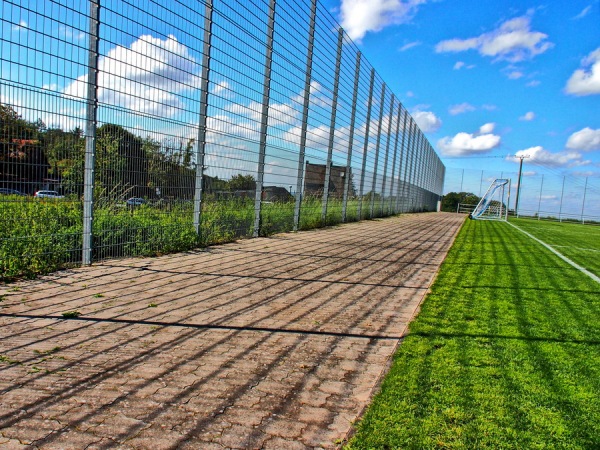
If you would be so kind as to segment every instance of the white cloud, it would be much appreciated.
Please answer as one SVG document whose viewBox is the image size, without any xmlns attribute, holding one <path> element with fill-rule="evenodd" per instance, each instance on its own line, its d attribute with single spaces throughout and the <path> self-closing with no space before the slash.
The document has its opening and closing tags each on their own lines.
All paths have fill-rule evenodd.
<svg viewBox="0 0 600 450">
<path fill-rule="evenodd" d="M 528 87 L 535 87 L 539 85 L 540 83 L 540 81 L 538 80 L 532 80 L 525 85 Z"/>
<path fill-rule="evenodd" d="M 406 44 L 399 48 L 399 52 L 403 52 L 410 49 L 415 47 L 421 45 L 421 42 L 419 41 L 414 41 L 416 42 L 411 42 Z"/>
<path fill-rule="evenodd" d="M 524 76 L 523 72 L 516 70 L 509 72 L 508 77 L 510 79 L 518 79 L 523 77 Z"/>
<path fill-rule="evenodd" d="M 530 121 L 534 120 L 536 116 L 534 112 L 530 111 L 526 113 L 523 116 L 519 117 L 519 120 L 524 121 Z"/>
<path fill-rule="evenodd" d="M 566 147 L 570 149 L 586 151 L 600 150 L 600 129 L 594 130 L 588 127 L 572 134 L 567 140 Z"/>
<path fill-rule="evenodd" d="M 581 153 L 573 151 L 566 151 L 553 153 L 540 146 L 537 146 L 516 152 L 515 157 L 508 157 L 507 160 L 518 161 L 518 157 L 523 156 L 527 156 L 526 161 L 544 166 L 553 168 L 566 167 L 576 167 L 586 165 L 591 162 L 588 160 L 583 160 Z"/>
<path fill-rule="evenodd" d="M 477 133 L 460 132 L 453 137 L 445 137 L 439 140 L 438 145 L 443 155 L 448 156 L 465 156 L 482 154 L 486 153 L 499 146 L 501 141 L 501 137 L 492 133 L 496 124 L 488 123 L 480 127 Z"/>
<path fill-rule="evenodd" d="M 15 25 L 11 28 L 15 31 L 27 30 L 28 29 L 28 25 L 26 21 L 24 20 L 20 20 L 18 25 Z"/>
<path fill-rule="evenodd" d="M 86 38 L 86 34 L 71 27 L 65 26 L 60 26 L 59 29 L 59 34 L 60 36 L 68 41 L 78 40 L 82 40 Z"/>
<path fill-rule="evenodd" d="M 583 9 L 580 13 L 572 18 L 574 20 L 582 19 L 583 18 L 588 15 L 592 8 L 592 7 L 593 6 L 589 5 Z"/>
<path fill-rule="evenodd" d="M 122 106 L 139 112 L 167 117 L 175 115 L 184 105 L 179 95 L 184 91 L 198 88 L 200 79 L 198 75 L 199 66 L 189 54 L 187 48 L 171 35 L 164 40 L 147 35 L 143 35 L 128 48 L 120 46 L 115 47 L 99 59 L 98 88 L 99 103 Z M 63 95 L 81 100 L 86 98 L 87 74 L 80 77 L 64 89 Z"/>
<path fill-rule="evenodd" d="M 568 94 L 572 94 L 578 96 L 583 96 L 587 95 L 600 94 L 600 46 L 581 61 L 582 68 L 576 70 L 569 79 L 565 89 Z"/>
<path fill-rule="evenodd" d="M 472 69 L 476 66 L 474 65 L 467 65 L 462 61 L 458 61 L 454 64 L 453 69 L 454 70 L 459 70 L 463 68 L 468 69 Z"/>
<path fill-rule="evenodd" d="M 42 89 L 47 90 L 54 91 L 58 91 L 58 86 L 56 83 L 52 83 L 50 84 L 44 84 L 42 85 Z"/>
<path fill-rule="evenodd" d="M 593 171 L 590 170 L 586 171 L 574 171 L 573 170 L 572 175 L 585 178 L 588 177 L 596 177 L 600 175 L 600 173 Z"/>
<path fill-rule="evenodd" d="M 493 132 L 495 128 L 495 123 L 487 123 L 483 125 L 482 125 L 479 130 L 479 133 L 483 135 L 484 134 L 488 134 Z"/>
<path fill-rule="evenodd" d="M 460 104 L 453 105 L 449 107 L 449 113 L 454 116 L 468 112 L 474 111 L 477 109 L 472 105 L 470 104 L 465 102 Z"/>
<path fill-rule="evenodd" d="M 213 84 L 210 90 L 211 94 L 217 95 L 219 96 L 223 96 L 230 90 L 230 86 L 228 82 L 224 80 L 223 81 L 216 83 Z"/>
<path fill-rule="evenodd" d="M 442 122 L 433 112 L 427 111 L 415 111 L 412 115 L 419 128 L 425 133 L 434 132 L 438 130 L 441 126 Z"/>
<path fill-rule="evenodd" d="M 496 30 L 469 39 L 453 39 L 442 41 L 436 45 L 436 52 L 459 52 L 469 50 L 476 50 L 483 56 L 494 57 L 499 60 L 506 60 L 514 62 L 532 58 L 537 55 L 545 52 L 555 45 L 546 40 L 548 36 L 543 33 L 530 30 L 530 19 L 527 15 L 503 22 Z"/>
<path fill-rule="evenodd" d="M 359 41 L 365 36 L 367 32 L 377 32 L 390 25 L 395 25 L 407 22 L 414 14 L 418 5 L 425 3 L 428 0 L 342 0 L 340 8 L 341 18 L 341 24 L 351 39 Z"/>
<path fill-rule="evenodd" d="M 497 106 L 492 104 L 484 104 L 483 106 L 482 104 L 482 109 L 486 110 L 487 111 L 493 111 L 497 109 Z"/>
</svg>

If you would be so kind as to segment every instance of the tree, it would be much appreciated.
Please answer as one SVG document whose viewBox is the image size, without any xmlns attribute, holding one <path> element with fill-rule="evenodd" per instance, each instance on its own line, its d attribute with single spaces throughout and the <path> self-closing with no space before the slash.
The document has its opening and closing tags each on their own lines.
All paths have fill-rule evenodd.
<svg viewBox="0 0 600 450">
<path fill-rule="evenodd" d="M 462 204 L 466 204 L 475 206 L 479 202 L 480 198 L 473 193 L 461 192 L 452 192 L 445 194 L 442 200 L 441 209 L 442 211 L 451 212 L 456 212 L 459 203 Z"/>
<path fill-rule="evenodd" d="M 76 128 L 68 133 L 60 129 L 49 129 L 42 136 L 43 145 L 50 167 L 50 173 L 53 178 L 61 180 L 61 183 L 65 192 L 80 195 L 83 193 L 83 181 L 85 146 L 85 140 L 83 136 L 83 132 L 80 128 Z"/>
<path fill-rule="evenodd" d="M 237 174 L 232 177 L 228 182 L 228 189 L 232 191 L 249 190 L 256 190 L 256 183 L 255 178 L 251 175 L 247 175 Z"/>
<path fill-rule="evenodd" d="M 47 177 L 49 165 L 40 140 L 40 135 L 45 130 L 45 126 L 41 120 L 32 123 L 25 120 L 11 106 L 0 104 L 0 181 L 5 185 L 16 187 L 26 192 L 40 184 Z"/>
<path fill-rule="evenodd" d="M 105 124 L 97 129 L 96 144 L 96 178 L 95 182 L 99 190 L 104 190 L 106 195 L 118 198 L 125 196 L 149 196 L 148 161 L 145 146 L 146 142 L 141 138 L 128 131 L 120 125 L 110 124 Z"/>
</svg>

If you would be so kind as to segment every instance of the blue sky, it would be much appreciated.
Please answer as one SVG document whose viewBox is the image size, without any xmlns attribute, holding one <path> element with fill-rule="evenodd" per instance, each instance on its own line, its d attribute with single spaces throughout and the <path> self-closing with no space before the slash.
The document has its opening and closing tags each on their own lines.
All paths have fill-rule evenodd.
<svg viewBox="0 0 600 450">
<path fill-rule="evenodd" d="M 507 155 L 529 155 L 523 168 L 529 175 L 548 169 L 571 176 L 600 177 L 600 5 L 598 0 L 504 1 L 456 0 L 322 0 L 341 23 L 385 81 L 417 119 L 422 129 L 447 166 L 478 170 L 517 171 L 517 162 L 501 157 Z"/>
<path fill-rule="evenodd" d="M 529 208 L 557 210 L 565 203 L 580 211 L 584 189 L 589 191 L 586 201 L 600 218 L 600 0 L 505 1 L 441 0 L 319 0 L 342 26 L 389 88 L 415 118 L 448 169 L 445 190 L 468 190 L 479 195 L 494 177 L 515 176 L 518 161 L 506 155 L 526 155 L 523 184 L 529 196 L 523 198 Z M 100 120 L 120 123 L 140 135 L 154 134 L 156 138 L 194 138 L 197 134 L 202 36 L 197 27 L 201 20 L 193 2 L 161 3 L 152 1 L 142 14 L 130 4 L 107 0 L 102 7 L 101 50 L 99 84 Z M 42 118 L 48 125 L 68 129 L 83 125 L 85 111 L 87 3 L 81 2 L 78 10 L 45 0 L 23 0 L 2 4 L 0 100 L 13 106 L 28 119 Z M 211 71 L 208 126 L 217 136 L 213 158 L 247 163 L 249 174 L 254 170 L 256 153 L 246 147 L 257 140 L 262 88 L 263 41 L 250 38 L 264 32 L 266 2 L 220 1 L 216 4 L 221 12 L 217 19 Z M 277 51 L 301 62 L 293 71 L 281 57 L 277 70 L 280 76 L 270 106 L 271 137 L 279 151 L 297 147 L 302 101 L 306 17 L 282 11 L 277 12 L 285 24 L 300 20 L 298 28 L 282 25 L 291 40 Z M 314 151 L 309 158 L 322 158 L 327 145 L 332 61 L 313 73 L 309 137 Z M 273 164 L 270 182 L 286 185 L 295 183 L 297 155 L 290 153 L 282 167 Z M 325 18 L 321 25 L 331 31 L 329 47 L 335 49 L 336 25 Z M 208 164 L 226 176 L 236 169 L 209 160 Z M 340 101 L 336 136 L 344 130 Z M 242 27 L 225 24 L 230 20 L 253 30 L 249 35 L 241 32 Z M 560 189 L 565 176 L 570 179 L 566 189 Z"/>
</svg>

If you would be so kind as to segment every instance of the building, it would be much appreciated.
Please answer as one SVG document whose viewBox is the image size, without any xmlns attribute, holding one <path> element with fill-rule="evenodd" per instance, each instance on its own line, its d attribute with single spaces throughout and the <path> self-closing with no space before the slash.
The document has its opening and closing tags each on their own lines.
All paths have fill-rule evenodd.
<svg viewBox="0 0 600 450">
<path fill-rule="evenodd" d="M 322 196 L 324 191 L 325 186 L 326 164 L 313 164 L 308 161 L 306 163 L 304 182 L 304 195 Z M 351 170 L 344 166 L 331 165 L 329 177 L 329 197 L 343 198 L 345 178 L 348 176 L 350 180 L 350 184 L 349 189 L 352 196 L 354 189 L 352 183 L 352 174 Z"/>
</svg>

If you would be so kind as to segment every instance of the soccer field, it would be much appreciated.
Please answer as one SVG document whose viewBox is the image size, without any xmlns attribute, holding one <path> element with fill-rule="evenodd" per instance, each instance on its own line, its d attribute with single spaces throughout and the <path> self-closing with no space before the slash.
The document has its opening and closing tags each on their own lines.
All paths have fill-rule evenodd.
<svg viewBox="0 0 600 450">
<path fill-rule="evenodd" d="M 467 220 L 447 257 L 418 317 L 410 326 L 410 332 L 395 355 L 393 365 L 373 403 L 358 426 L 348 448 L 458 449 L 539 448 L 566 449 L 600 449 L 600 284 L 563 260 L 535 240 L 505 222 Z M 600 242 L 598 228 L 579 225 L 548 223 L 521 220 L 513 222 L 590 271 L 599 272 L 595 260 Z"/>
<path fill-rule="evenodd" d="M 516 225 L 523 230 L 533 235 L 576 263 L 584 267 L 595 275 L 600 276 L 600 226 L 594 225 L 583 225 L 575 223 L 542 221 L 527 219 L 511 219 L 510 222 Z"/>
</svg>

